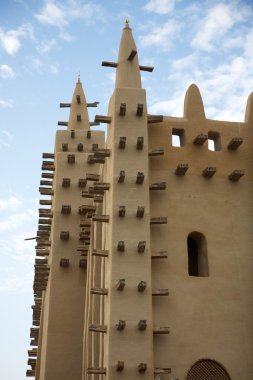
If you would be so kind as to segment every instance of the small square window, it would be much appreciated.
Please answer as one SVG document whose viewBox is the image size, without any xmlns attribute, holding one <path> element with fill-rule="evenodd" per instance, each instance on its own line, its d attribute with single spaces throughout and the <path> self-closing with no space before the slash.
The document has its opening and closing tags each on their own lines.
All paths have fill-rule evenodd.
<svg viewBox="0 0 253 380">
<path fill-rule="evenodd" d="M 212 132 L 208 132 L 208 149 L 211 151 L 220 151 L 221 149 L 221 143 L 220 134 L 218 132 L 214 132 L 210 131 Z"/>
<path fill-rule="evenodd" d="M 173 128 L 172 131 L 172 146 L 175 147 L 182 147 L 186 144 L 185 143 L 184 129 Z"/>
</svg>

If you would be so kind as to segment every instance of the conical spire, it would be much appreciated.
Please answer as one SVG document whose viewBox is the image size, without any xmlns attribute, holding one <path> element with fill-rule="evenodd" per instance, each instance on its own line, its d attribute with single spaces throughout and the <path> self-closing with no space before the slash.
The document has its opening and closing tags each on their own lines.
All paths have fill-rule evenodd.
<svg viewBox="0 0 253 380">
<path fill-rule="evenodd" d="M 205 114 L 204 107 L 201 95 L 199 89 L 195 84 L 191 84 L 188 89 L 185 96 L 184 107 L 184 117 L 189 120 L 201 120 L 205 119 Z"/>
<path fill-rule="evenodd" d="M 77 81 L 72 100 L 69 119 L 68 125 L 68 129 L 73 130 L 87 129 L 86 130 L 90 129 L 89 119 L 86 100 L 82 86 L 82 84 L 80 78 L 80 74 L 78 74 L 78 76 Z"/>
<path fill-rule="evenodd" d="M 132 31 L 129 26 L 129 22 L 127 18 L 125 22 L 125 26 L 123 29 L 122 37 L 120 43 L 118 58 L 118 62 L 116 74 L 116 87 L 124 87 L 141 88 L 141 78 L 140 74 L 138 58 L 136 45 L 132 35 Z"/>
<path fill-rule="evenodd" d="M 249 123 L 253 123 L 253 91 L 249 96 L 247 102 L 246 110 L 245 115 L 245 122 Z"/>
</svg>

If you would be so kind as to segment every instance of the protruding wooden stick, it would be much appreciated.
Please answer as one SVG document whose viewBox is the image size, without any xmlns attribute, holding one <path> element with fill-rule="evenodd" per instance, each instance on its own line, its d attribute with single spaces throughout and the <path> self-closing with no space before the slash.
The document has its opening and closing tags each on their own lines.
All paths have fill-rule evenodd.
<svg viewBox="0 0 253 380">
<path fill-rule="evenodd" d="M 128 60 L 131 61 L 132 61 L 137 53 L 137 51 L 133 49 L 132 49 L 131 53 L 129 55 Z"/>
</svg>

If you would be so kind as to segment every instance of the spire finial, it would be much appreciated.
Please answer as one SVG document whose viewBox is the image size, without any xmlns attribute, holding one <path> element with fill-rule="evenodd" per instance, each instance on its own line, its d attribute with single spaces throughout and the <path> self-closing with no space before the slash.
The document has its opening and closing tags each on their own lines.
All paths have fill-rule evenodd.
<svg viewBox="0 0 253 380">
<path fill-rule="evenodd" d="M 80 76 L 80 70 L 78 73 L 77 79 L 77 83 L 81 83 Z"/>
<path fill-rule="evenodd" d="M 126 16 L 125 21 L 125 28 L 130 28 L 129 24 L 129 20 Z"/>
</svg>

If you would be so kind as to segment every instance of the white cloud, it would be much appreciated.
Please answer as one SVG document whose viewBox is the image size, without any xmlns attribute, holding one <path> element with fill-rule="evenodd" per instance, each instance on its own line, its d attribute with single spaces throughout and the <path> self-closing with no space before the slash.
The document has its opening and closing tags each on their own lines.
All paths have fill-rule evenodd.
<svg viewBox="0 0 253 380">
<path fill-rule="evenodd" d="M 182 94 L 177 93 L 173 99 L 163 101 L 159 101 L 155 102 L 152 106 L 149 107 L 148 111 L 152 114 L 160 114 L 173 116 L 182 117 L 183 111 L 183 103 L 184 95 Z"/>
<path fill-rule="evenodd" d="M 71 21 L 78 20 L 83 20 L 88 23 L 90 23 L 102 18 L 104 12 L 102 7 L 94 2 L 90 3 L 84 2 L 77 0 L 68 0 L 65 4 L 57 2 L 53 0 L 47 0 L 44 6 L 39 13 L 35 14 L 35 18 L 41 23 L 50 25 L 58 28 L 62 31 Z M 69 35 L 64 32 L 63 37 L 67 35 L 69 38 Z"/>
<path fill-rule="evenodd" d="M 26 23 L 28 24 L 23 24 L 18 28 L 14 30 L 4 31 L 1 27 L 0 30 L 0 46 L 10 55 L 14 55 L 18 52 L 21 47 L 21 39 L 24 38 L 28 38 L 33 39 L 33 29 L 31 25 L 31 24 Z"/>
<path fill-rule="evenodd" d="M 12 100 L 8 100 L 0 99 L 0 109 L 1 107 L 4 108 L 11 108 L 13 107 L 13 103 Z"/>
<path fill-rule="evenodd" d="M 15 75 L 14 71 L 10 66 L 6 64 L 2 64 L 1 66 L 0 64 L 0 76 L 4 79 L 13 78 Z"/>
<path fill-rule="evenodd" d="M 1 130 L 0 133 L 0 150 L 5 147 L 10 147 L 13 141 L 14 137 L 11 133 L 5 130 Z M 0 210 L 1 208 L 1 199 L 0 201 Z"/>
<path fill-rule="evenodd" d="M 45 62 L 40 59 L 36 58 L 33 58 L 31 61 L 31 65 L 32 69 L 36 71 L 37 73 L 41 75 L 45 73 L 58 74 L 59 70 L 57 65 Z"/>
<path fill-rule="evenodd" d="M 145 5 L 144 9 L 150 12 L 154 12 L 158 14 L 167 14 L 173 11 L 175 6 L 175 0 L 149 0 L 147 4 Z"/>
<path fill-rule="evenodd" d="M 165 50 L 166 50 L 170 49 L 172 42 L 173 37 L 174 38 L 175 34 L 177 34 L 180 28 L 180 25 L 174 20 L 170 20 L 160 26 L 160 25 L 147 26 L 146 30 L 144 35 L 140 36 L 140 43 L 143 47 L 156 46 L 160 46 Z"/>
<path fill-rule="evenodd" d="M 220 3 L 211 8 L 202 22 L 201 22 L 196 35 L 193 39 L 191 43 L 192 47 L 202 50 L 209 51 L 213 50 L 216 46 L 221 44 L 221 38 L 225 36 L 230 29 L 237 23 L 242 21 L 251 14 L 249 7 L 240 5 L 236 6 L 236 3 L 227 4 L 223 3 Z"/>
<path fill-rule="evenodd" d="M 12 270 L 10 269 L 7 274 L 5 271 L 4 273 L 0 272 L 2 280 L 0 286 L 0 292 L 3 293 L 13 293 L 18 294 L 22 293 L 31 292 L 33 277 L 33 272 L 22 274 L 15 273 L 13 269 Z"/>
<path fill-rule="evenodd" d="M 58 5 L 56 4 L 52 1 L 47 1 L 43 9 L 42 9 L 41 13 L 35 14 L 35 16 L 40 23 L 47 24 L 61 28 L 67 25 L 68 23 L 67 19 L 67 15 L 63 8 L 60 4 Z"/>
<path fill-rule="evenodd" d="M 19 228 L 29 221 L 30 221 L 34 220 L 36 216 L 33 210 L 29 209 L 27 209 L 22 212 L 18 213 L 14 213 L 10 215 L 5 219 L 1 221 L 0 222 L 0 231 L 4 232 L 12 230 Z"/>
<path fill-rule="evenodd" d="M 9 210 L 14 211 L 20 208 L 21 204 L 22 204 L 21 200 L 14 196 L 11 196 L 6 199 L 0 199 L 0 210 Z"/>
<path fill-rule="evenodd" d="M 57 44 L 57 40 L 54 38 L 52 39 L 40 42 L 37 47 L 38 52 L 42 54 L 44 54 L 50 52 Z"/>
</svg>

